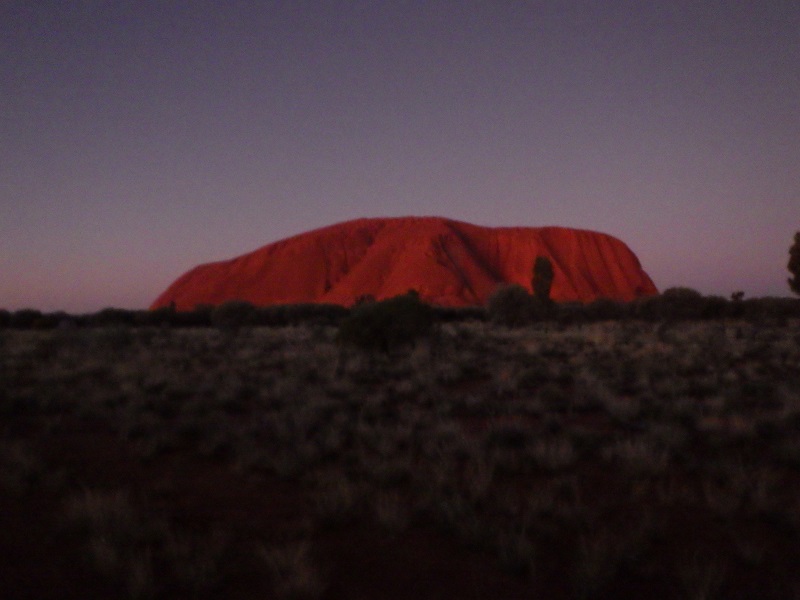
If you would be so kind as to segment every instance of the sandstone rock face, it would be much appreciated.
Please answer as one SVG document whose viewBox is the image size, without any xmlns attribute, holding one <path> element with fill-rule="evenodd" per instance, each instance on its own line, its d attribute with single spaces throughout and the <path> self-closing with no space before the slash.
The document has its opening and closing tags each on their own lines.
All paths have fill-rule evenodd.
<svg viewBox="0 0 800 600">
<path fill-rule="evenodd" d="M 233 259 L 197 266 L 177 279 L 153 302 L 151 309 L 174 304 L 178 310 L 190 310 L 199 304 L 219 304 L 231 300 L 243 300 L 258 305 L 305 303 L 332 303 L 350 306 L 361 296 L 370 295 L 379 300 L 416 290 L 424 301 L 443 306 L 483 305 L 499 283 L 518 283 L 530 290 L 534 260 L 540 255 L 550 258 L 555 272 L 550 296 L 557 301 L 587 301 L 604 298 L 626 301 L 659 293 L 632 251 L 621 241 L 603 233 L 556 227 L 488 228 L 436 217 L 367 218 L 337 224 L 278 241 Z"/>
</svg>

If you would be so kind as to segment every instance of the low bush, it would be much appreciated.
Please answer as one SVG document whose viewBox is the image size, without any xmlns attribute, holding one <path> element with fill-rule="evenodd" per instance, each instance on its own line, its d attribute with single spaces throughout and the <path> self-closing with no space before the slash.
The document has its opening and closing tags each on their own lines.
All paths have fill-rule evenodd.
<svg viewBox="0 0 800 600">
<path fill-rule="evenodd" d="M 157 309 L 137 312 L 136 324 L 142 326 L 166 326 L 171 325 L 175 317 L 176 313 L 175 309 L 171 307 L 162 307 Z"/>
<path fill-rule="evenodd" d="M 627 305 L 621 302 L 605 298 L 598 298 L 598 299 L 582 307 L 585 318 L 590 321 L 595 321 L 618 320 L 626 317 L 628 313 Z"/>
<path fill-rule="evenodd" d="M 23 329 L 33 328 L 39 325 L 43 318 L 43 315 L 41 311 L 34 309 L 20 309 L 11 314 L 9 320 L 9 325 L 14 328 Z"/>
<path fill-rule="evenodd" d="M 136 324 L 137 316 L 137 312 L 130 310 L 114 308 L 105 308 L 99 312 L 87 317 L 86 323 L 91 326 L 99 326 L 103 327 L 112 326 L 132 326 Z"/>
<path fill-rule="evenodd" d="M 233 300 L 224 303 L 216 307 L 211 314 L 211 324 L 219 328 L 226 329 L 233 329 L 252 324 L 257 313 L 257 308 L 249 302 L 237 300 Z"/>
<path fill-rule="evenodd" d="M 254 319 L 255 324 L 266 326 L 286 326 L 310 323 L 322 325 L 336 325 L 349 313 L 348 309 L 340 305 L 321 303 L 301 303 L 299 304 L 287 304 L 258 307 Z"/>
<path fill-rule="evenodd" d="M 344 343 L 353 345 L 365 350 L 374 350 L 388 353 L 394 349 L 407 345 L 422 337 L 428 336 L 434 324 L 433 312 L 430 306 L 422 302 L 414 291 L 404 295 L 377 302 L 365 303 L 353 308 L 349 316 L 342 321 L 339 330 L 339 340 Z"/>
<path fill-rule="evenodd" d="M 651 321 L 670 320 L 689 320 L 718 318 L 724 316 L 728 310 L 729 303 L 725 298 L 714 296 L 704 296 L 699 292 L 693 289 L 684 287 L 669 288 L 659 295 L 637 300 L 632 306 L 633 314 L 637 317 Z"/>
<path fill-rule="evenodd" d="M 492 294 L 488 301 L 487 309 L 490 320 L 497 324 L 509 327 L 521 327 L 532 323 L 537 315 L 537 303 L 533 296 L 522 286 L 518 284 L 500 284 Z"/>
</svg>

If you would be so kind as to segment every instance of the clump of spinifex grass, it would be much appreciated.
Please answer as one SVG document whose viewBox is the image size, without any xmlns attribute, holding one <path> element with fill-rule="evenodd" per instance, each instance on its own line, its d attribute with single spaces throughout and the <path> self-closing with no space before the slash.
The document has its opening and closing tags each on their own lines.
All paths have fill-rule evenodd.
<svg viewBox="0 0 800 600">
<path fill-rule="evenodd" d="M 283 545 L 269 546 L 263 545 L 258 548 L 258 555 L 263 561 L 272 579 L 275 592 L 279 598 L 295 600 L 312 600 L 321 597 L 326 587 L 325 576 L 313 557 L 312 544 L 306 540 L 287 543 Z"/>
<path fill-rule="evenodd" d="M 64 511 L 68 524 L 85 535 L 86 560 L 103 575 L 122 584 L 128 597 L 132 599 L 165 597 L 181 589 L 185 593 L 198 594 L 211 592 L 219 582 L 219 566 L 225 551 L 226 542 L 224 536 L 217 534 L 201 537 L 186 535 L 174 529 L 165 519 L 150 515 L 136 508 L 127 493 L 119 490 L 109 491 L 89 489 L 71 495 L 67 498 Z"/>
</svg>

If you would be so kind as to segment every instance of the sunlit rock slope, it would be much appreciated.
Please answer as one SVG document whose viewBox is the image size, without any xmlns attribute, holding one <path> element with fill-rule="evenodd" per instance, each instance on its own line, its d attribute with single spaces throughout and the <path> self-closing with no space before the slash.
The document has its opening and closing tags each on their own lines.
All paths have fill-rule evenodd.
<svg viewBox="0 0 800 600">
<path fill-rule="evenodd" d="M 151 309 L 173 304 L 180 310 L 190 310 L 199 304 L 217 304 L 236 299 L 259 305 L 295 303 L 333 303 L 351 306 L 359 297 L 370 295 L 379 300 L 415 289 L 423 300 L 443 306 L 483 305 L 499 283 L 514 282 L 530 288 L 534 260 L 539 254 L 551 259 L 555 273 L 551 295 L 555 301 L 591 301 L 601 297 L 626 301 L 658 292 L 635 255 L 622 241 L 602 233 L 557 227 L 482 227 L 438 217 L 364 218 L 342 223 L 293 236 L 232 259 L 197 266 L 178 278 L 154 301 Z"/>
</svg>

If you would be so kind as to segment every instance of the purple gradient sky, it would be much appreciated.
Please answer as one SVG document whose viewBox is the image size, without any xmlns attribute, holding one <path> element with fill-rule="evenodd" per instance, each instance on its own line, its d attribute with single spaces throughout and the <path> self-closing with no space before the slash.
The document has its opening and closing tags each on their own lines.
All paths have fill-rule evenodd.
<svg viewBox="0 0 800 600">
<path fill-rule="evenodd" d="M 762 2 L 518 1 L 243 1 L 5 0 L 0 3 L 0 308 L 93 311 L 109 306 L 144 308 L 179 274 L 196 264 L 231 257 L 305 230 L 361 216 L 440 215 L 483 225 L 566 226 L 604 231 L 627 242 L 661 290 L 678 284 L 725 296 L 740 288 L 749 296 L 788 295 L 786 263 L 794 231 L 800 229 L 800 3 L 775 0 Z"/>
</svg>

